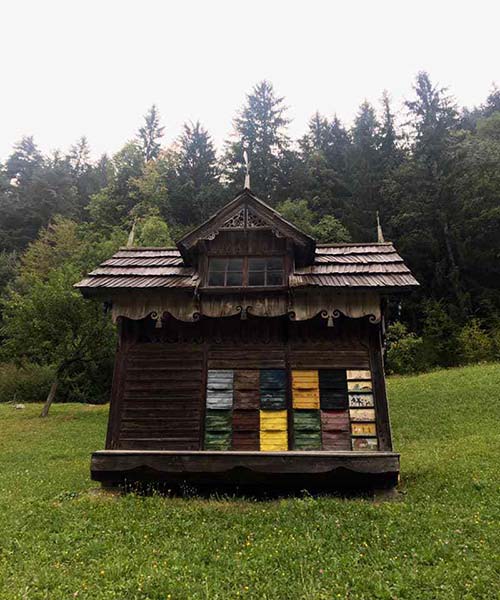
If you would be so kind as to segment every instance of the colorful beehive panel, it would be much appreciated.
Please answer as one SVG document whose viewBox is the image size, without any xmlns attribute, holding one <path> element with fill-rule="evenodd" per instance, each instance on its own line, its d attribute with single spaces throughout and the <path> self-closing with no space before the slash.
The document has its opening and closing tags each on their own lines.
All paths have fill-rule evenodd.
<svg viewBox="0 0 500 600">
<path fill-rule="evenodd" d="M 369 370 L 347 370 L 346 372 L 346 376 L 348 380 L 366 380 L 371 381 L 371 371 Z"/>
<path fill-rule="evenodd" d="M 376 436 L 376 423 L 351 423 L 351 430 L 352 436 Z"/>
<path fill-rule="evenodd" d="M 259 435 L 260 417 L 259 410 L 233 409 L 233 427 L 232 450 L 259 450 Z"/>
<path fill-rule="evenodd" d="M 376 422 L 376 417 L 371 374 L 370 370 L 347 370 L 347 385 L 349 394 L 349 412 L 351 427 L 351 446 L 352 450 L 364 451 L 377 450 L 378 446 Z"/>
<path fill-rule="evenodd" d="M 319 383 L 319 376 L 317 370 L 292 370 L 292 386 L 293 408 L 296 409 L 319 409 L 320 402 Z"/>
<path fill-rule="evenodd" d="M 210 450 L 229 450 L 231 446 L 231 437 L 232 427 L 230 410 L 211 409 L 207 409 L 205 420 L 205 449 Z"/>
<path fill-rule="evenodd" d="M 319 373 L 320 405 L 322 410 L 335 409 L 347 409 L 348 405 L 347 384 L 346 374 L 345 370 L 338 369 L 334 370 L 321 369 Z"/>
<path fill-rule="evenodd" d="M 224 410 L 232 408 L 233 400 L 233 387 L 234 375 L 233 370 L 209 370 L 207 376 L 207 390 L 206 403 L 207 409 L 215 409 Z"/>
<path fill-rule="evenodd" d="M 350 408 L 370 408 L 374 406 L 374 399 L 372 394 L 367 393 L 361 394 L 357 393 L 349 394 L 349 404 Z"/>
<path fill-rule="evenodd" d="M 317 450 L 321 449 L 321 435 L 320 410 L 294 410 L 293 417 L 293 448 L 296 450 Z"/>
<path fill-rule="evenodd" d="M 373 408 L 365 408 L 361 409 L 355 408 L 357 409 L 350 409 L 349 413 L 350 415 L 351 422 L 360 422 L 358 421 L 367 422 L 375 422 L 375 412 Z"/>
<path fill-rule="evenodd" d="M 358 451 L 374 450 L 378 448 L 375 405 L 370 370 L 325 369 L 315 370 L 292 370 L 292 412 L 293 430 L 291 437 L 293 450 Z M 287 375 L 285 369 L 216 369 L 208 371 L 207 380 L 205 431 L 205 448 L 216 450 L 241 450 L 288 451 L 288 424 Z"/>
<path fill-rule="evenodd" d="M 264 410 L 283 410 L 287 408 L 286 397 L 286 371 L 283 369 L 262 369 L 260 372 L 260 408 Z"/>
<path fill-rule="evenodd" d="M 323 411 L 322 409 L 321 414 L 322 442 L 322 449 L 330 451 L 350 450 L 351 439 L 349 413 L 347 410 L 333 410 Z"/>
<path fill-rule="evenodd" d="M 349 392 L 372 392 L 372 386 L 371 381 L 365 381 L 357 380 L 353 381 L 349 380 L 347 383 Z"/>
<path fill-rule="evenodd" d="M 288 435 L 287 424 L 288 410 L 260 410 L 260 451 L 284 451 L 288 450 Z"/>
<path fill-rule="evenodd" d="M 377 438 L 372 438 L 352 437 L 352 449 L 362 451 L 376 451 L 378 448 L 378 443 Z"/>
<path fill-rule="evenodd" d="M 236 370 L 234 374 L 234 388 L 233 407 L 236 409 L 247 409 L 258 410 L 260 406 L 260 370 L 242 370 Z"/>
</svg>

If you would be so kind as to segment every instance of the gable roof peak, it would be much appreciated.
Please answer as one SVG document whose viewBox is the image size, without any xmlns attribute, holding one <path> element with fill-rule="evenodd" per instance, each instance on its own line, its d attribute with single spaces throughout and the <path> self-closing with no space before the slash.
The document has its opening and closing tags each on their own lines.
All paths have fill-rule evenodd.
<svg viewBox="0 0 500 600">
<path fill-rule="evenodd" d="M 260 199 L 249 188 L 245 188 L 228 203 L 203 223 L 188 233 L 177 242 L 177 246 L 186 264 L 193 264 L 193 256 L 199 241 L 213 239 L 221 230 L 246 230 L 267 229 L 282 237 L 291 238 L 298 251 L 297 256 L 300 263 L 308 264 L 314 262 L 315 240 L 282 217 L 276 210 Z"/>
</svg>

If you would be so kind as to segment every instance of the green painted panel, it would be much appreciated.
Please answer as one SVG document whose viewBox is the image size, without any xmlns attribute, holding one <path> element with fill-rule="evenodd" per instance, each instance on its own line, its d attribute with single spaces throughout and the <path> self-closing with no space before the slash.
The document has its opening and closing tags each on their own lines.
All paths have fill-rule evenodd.
<svg viewBox="0 0 500 600">
<path fill-rule="evenodd" d="M 294 445 L 293 443 L 294 450 L 321 450 L 321 436 L 320 431 L 305 431 L 295 430 L 294 433 Z"/>
<path fill-rule="evenodd" d="M 294 410 L 293 416 L 294 426 L 295 431 L 303 431 L 320 432 L 320 410 Z"/>
<path fill-rule="evenodd" d="M 222 432 L 224 433 L 217 432 L 217 433 L 206 431 L 205 434 L 205 444 L 204 446 L 206 450 L 229 450 L 231 446 L 231 432 Z"/>
<path fill-rule="evenodd" d="M 207 410 L 206 414 L 205 423 L 205 430 L 212 432 L 231 432 L 232 426 L 232 411 L 228 410 Z"/>
</svg>

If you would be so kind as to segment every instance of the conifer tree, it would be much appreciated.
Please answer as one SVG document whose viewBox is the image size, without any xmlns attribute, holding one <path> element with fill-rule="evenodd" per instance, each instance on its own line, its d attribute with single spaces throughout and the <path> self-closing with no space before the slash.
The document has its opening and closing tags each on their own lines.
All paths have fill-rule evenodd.
<svg viewBox="0 0 500 600">
<path fill-rule="evenodd" d="M 138 136 L 144 156 L 146 162 L 156 159 L 160 153 L 161 145 L 160 141 L 164 134 L 164 128 L 160 124 L 160 118 L 158 110 L 154 103 L 144 117 L 144 125 L 139 129 Z"/>
<path fill-rule="evenodd" d="M 210 135 L 206 129 L 198 122 L 184 124 L 182 133 L 179 138 L 178 143 L 175 177 L 171 179 L 169 187 L 170 201 L 173 218 L 179 225 L 190 225 L 198 223 L 204 220 L 224 202 L 225 195 L 220 184 L 217 158 L 214 145 Z"/>
<path fill-rule="evenodd" d="M 289 120 L 286 115 L 286 108 L 282 97 L 277 96 L 271 83 L 267 81 L 262 81 L 256 85 L 248 96 L 246 103 L 234 121 L 233 141 L 228 142 L 225 159 L 226 175 L 234 189 L 242 189 L 244 180 L 243 151 L 247 150 L 250 159 L 251 181 L 251 188 L 258 195 L 264 199 L 271 202 L 275 201 L 274 192 L 279 185 L 281 168 L 289 142 L 286 130 Z"/>
</svg>

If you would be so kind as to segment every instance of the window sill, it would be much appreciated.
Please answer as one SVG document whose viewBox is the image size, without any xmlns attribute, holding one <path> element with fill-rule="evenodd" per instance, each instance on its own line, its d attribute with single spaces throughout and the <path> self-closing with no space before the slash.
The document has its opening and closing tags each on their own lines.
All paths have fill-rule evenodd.
<svg viewBox="0 0 500 600">
<path fill-rule="evenodd" d="M 284 292 L 288 290 L 288 285 L 283 285 L 281 286 L 224 286 L 220 287 L 210 286 L 203 286 L 198 288 L 199 292 L 221 294 L 225 293 L 230 294 L 241 293 L 248 294 L 246 293 L 279 292 Z"/>
</svg>

